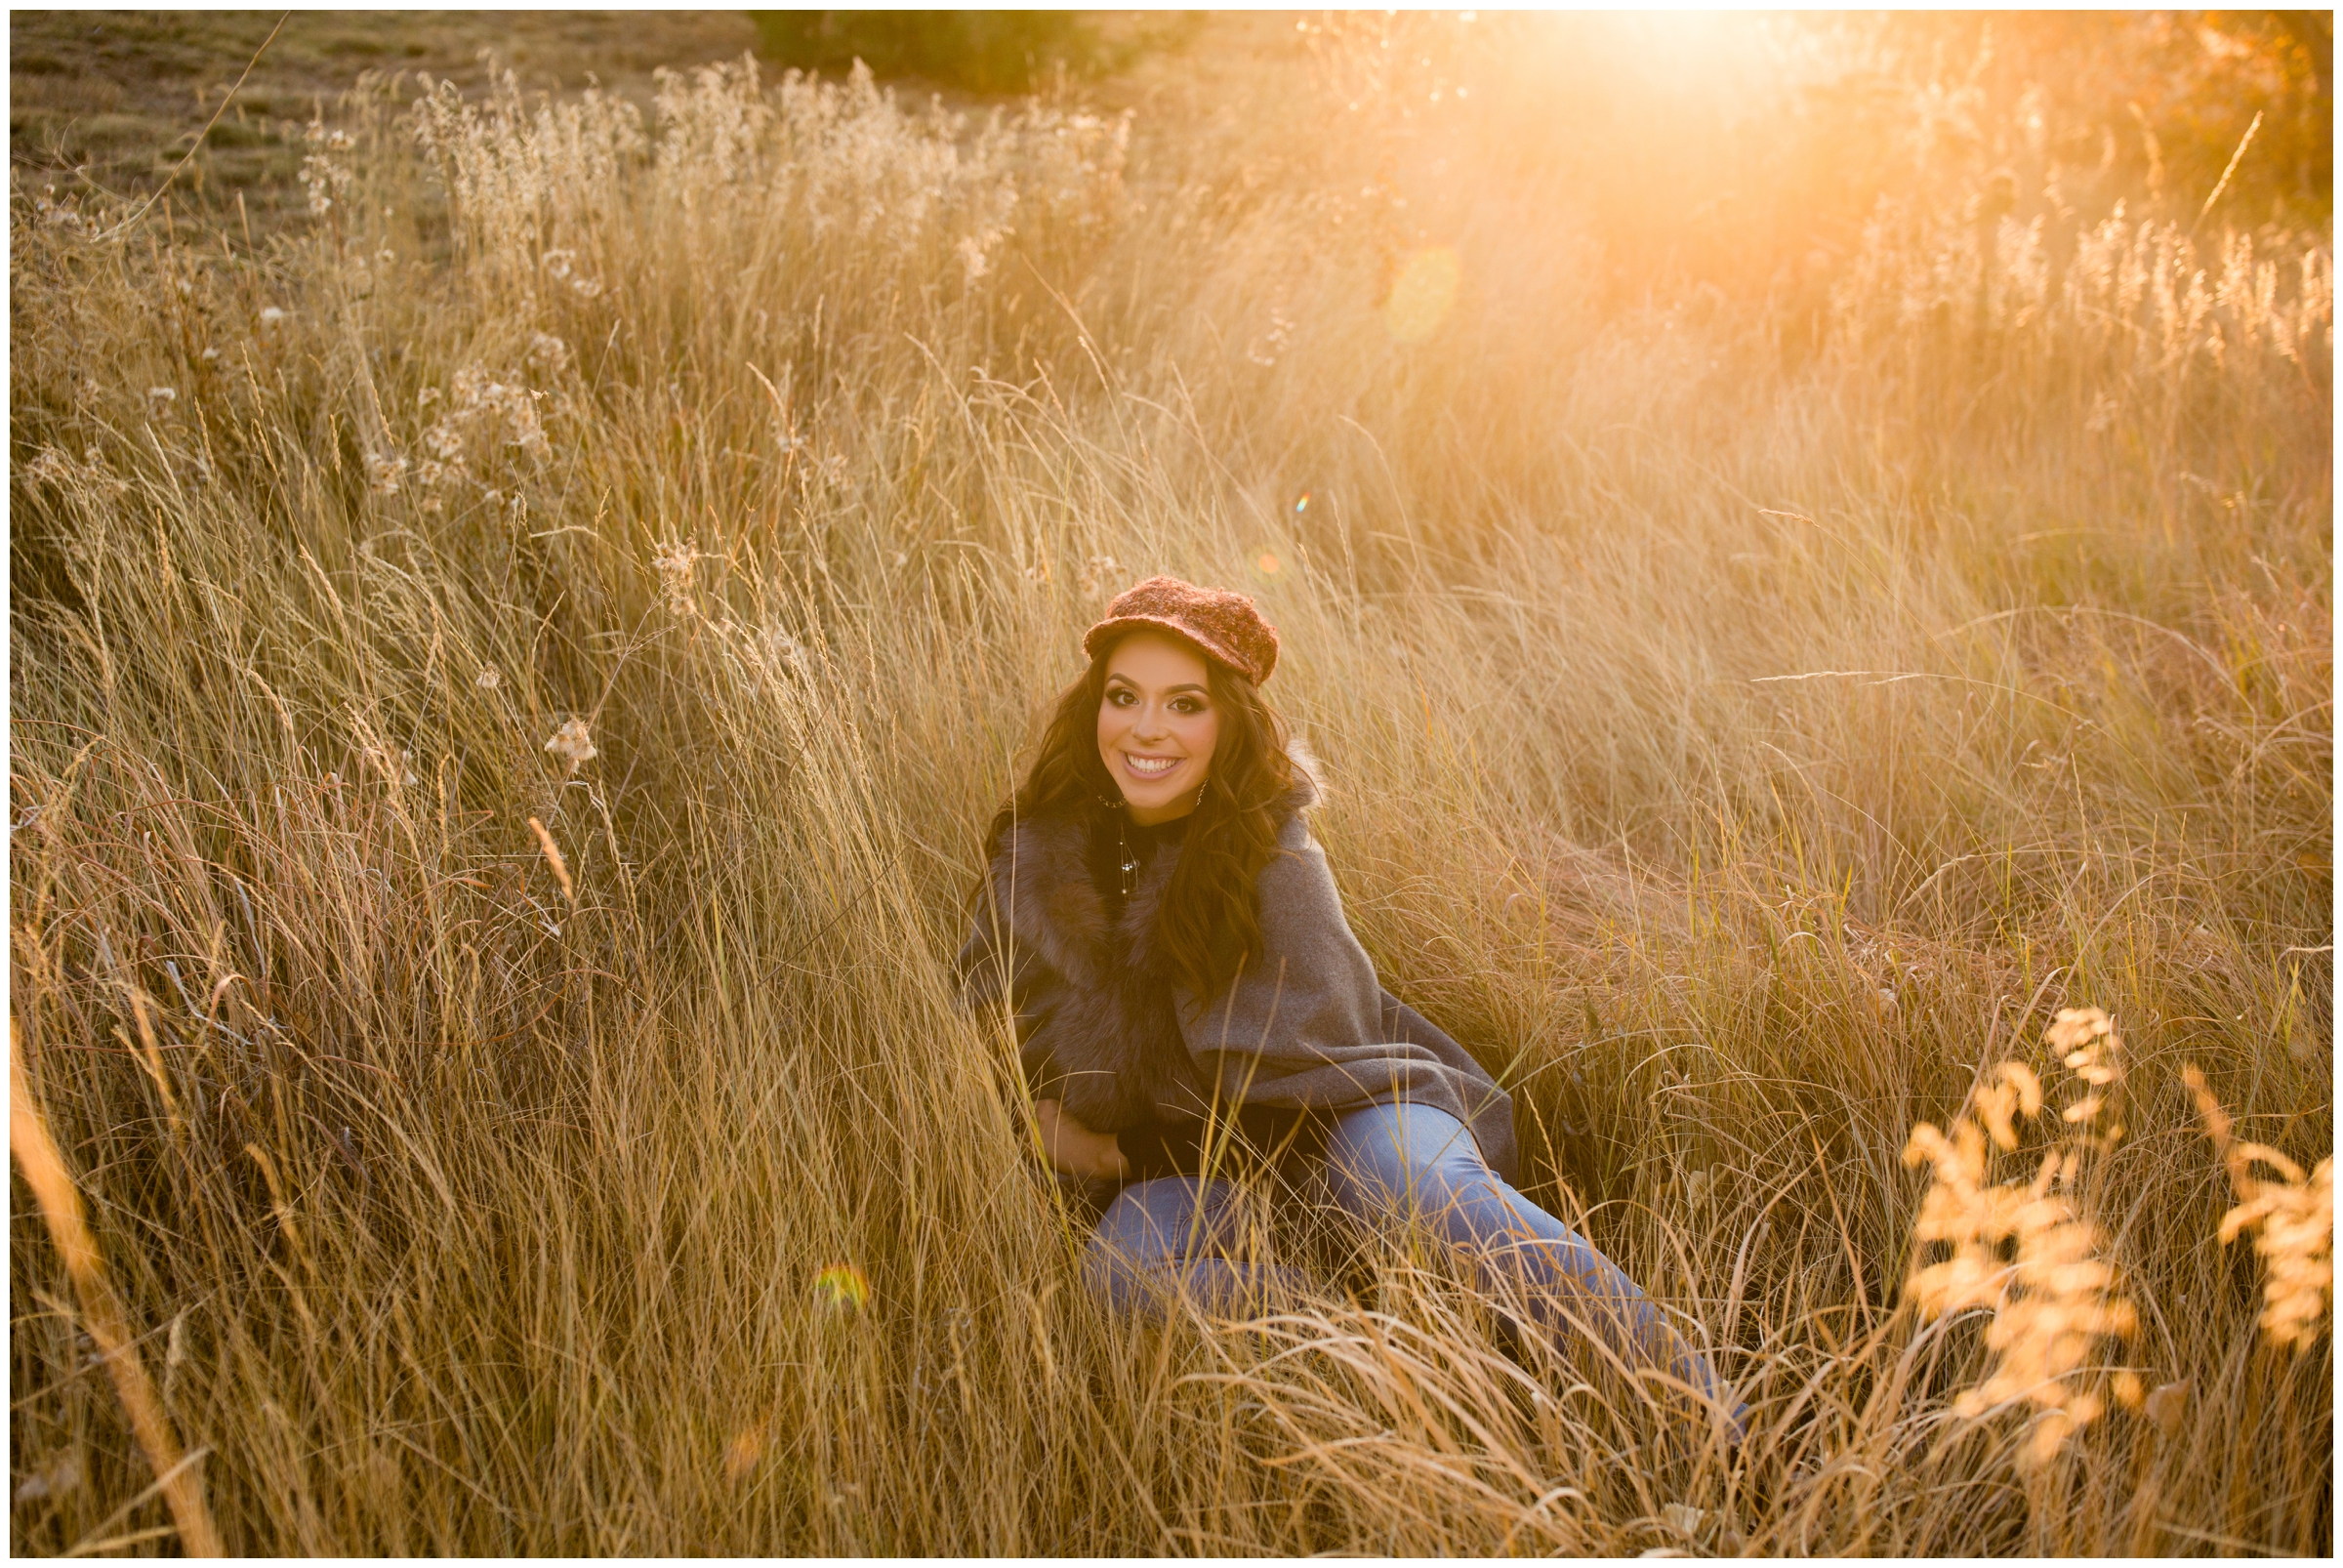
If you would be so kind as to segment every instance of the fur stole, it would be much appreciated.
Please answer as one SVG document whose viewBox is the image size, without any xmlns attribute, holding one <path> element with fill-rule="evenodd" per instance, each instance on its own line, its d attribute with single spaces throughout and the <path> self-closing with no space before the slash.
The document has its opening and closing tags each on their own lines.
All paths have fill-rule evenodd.
<svg viewBox="0 0 2343 1568">
<path fill-rule="evenodd" d="M 1176 844 L 1159 846 L 1112 926 L 1086 865 L 1089 824 L 1087 811 L 1020 822 L 990 866 L 971 933 L 957 965 L 967 999 L 978 1007 L 1001 1005 L 1004 981 L 1016 1018 L 1024 1068 L 1038 1094 L 1053 1094 L 1085 1125 L 1101 1133 L 1210 1112 L 1213 1080 L 1188 1048 L 1159 946 L 1158 917 L 1180 853 Z M 1317 801 L 1317 790 L 1299 764 L 1296 785 L 1280 806 L 1280 824 Z"/>
</svg>

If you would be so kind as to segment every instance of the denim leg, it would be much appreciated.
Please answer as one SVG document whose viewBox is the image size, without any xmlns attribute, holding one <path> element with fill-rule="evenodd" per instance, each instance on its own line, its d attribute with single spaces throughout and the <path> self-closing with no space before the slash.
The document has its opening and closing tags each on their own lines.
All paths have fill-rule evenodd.
<svg viewBox="0 0 2343 1568">
<path fill-rule="evenodd" d="M 1371 1220 L 1393 1213 L 1414 1217 L 1471 1256 L 1480 1269 L 1517 1271 L 1541 1327 L 1555 1334 L 1569 1331 L 1561 1308 L 1567 1303 L 1628 1364 L 1660 1367 L 1732 1413 L 1737 1429 L 1747 1411 L 1702 1354 L 1686 1342 L 1625 1273 L 1556 1217 L 1532 1203 L 1487 1168 L 1466 1126 L 1442 1110 L 1418 1104 L 1377 1104 L 1343 1113 L 1336 1122 L 1327 1149 L 1327 1173 L 1335 1201 L 1348 1214 Z"/>
<path fill-rule="evenodd" d="M 1274 1296 L 1291 1296 L 1307 1286 L 1299 1271 L 1247 1259 L 1239 1188 L 1233 1181 L 1184 1176 L 1156 1177 L 1123 1186 L 1101 1216 L 1085 1248 L 1082 1269 L 1086 1285 L 1116 1310 L 1160 1319 L 1174 1296 L 1215 1316 L 1244 1317 L 1267 1308 Z"/>
</svg>

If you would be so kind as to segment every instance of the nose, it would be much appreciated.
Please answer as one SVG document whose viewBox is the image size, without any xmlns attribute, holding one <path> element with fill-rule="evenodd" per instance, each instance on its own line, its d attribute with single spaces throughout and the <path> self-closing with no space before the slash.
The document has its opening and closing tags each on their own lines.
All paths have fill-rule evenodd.
<svg viewBox="0 0 2343 1568">
<path fill-rule="evenodd" d="M 1144 704 L 1133 722 L 1130 733 L 1133 739 L 1145 743 L 1164 737 L 1169 732 L 1161 710 L 1152 704 Z"/>
</svg>

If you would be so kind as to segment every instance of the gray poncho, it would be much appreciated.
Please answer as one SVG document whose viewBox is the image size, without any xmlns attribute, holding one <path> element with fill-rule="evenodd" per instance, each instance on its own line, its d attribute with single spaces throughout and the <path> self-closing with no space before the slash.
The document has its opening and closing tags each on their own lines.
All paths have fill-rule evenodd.
<svg viewBox="0 0 2343 1568">
<path fill-rule="evenodd" d="M 1381 989 L 1368 957 L 1349 928 L 1324 853 L 1310 836 L 1304 814 L 1318 797 L 1306 774 L 1286 804 L 1277 855 L 1256 881 L 1264 951 L 1220 995 L 1201 1001 L 1176 989 L 1158 967 L 1154 928 L 1177 850 L 1157 853 L 1112 929 L 1083 861 L 1088 826 L 1079 816 L 1020 822 L 993 861 L 959 969 L 970 1006 L 1011 1008 L 1028 1079 L 1094 1131 L 1115 1132 L 1151 1121 L 1208 1114 L 1213 1102 L 1325 1111 L 1398 1100 L 1435 1106 L 1467 1125 L 1488 1166 L 1510 1181 L 1517 1174 L 1510 1098 L 1459 1045 Z"/>
</svg>

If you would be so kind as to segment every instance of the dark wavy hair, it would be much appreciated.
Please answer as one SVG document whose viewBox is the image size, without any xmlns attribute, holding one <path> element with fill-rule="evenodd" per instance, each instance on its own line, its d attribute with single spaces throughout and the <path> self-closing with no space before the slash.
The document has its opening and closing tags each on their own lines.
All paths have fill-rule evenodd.
<svg viewBox="0 0 2343 1568">
<path fill-rule="evenodd" d="M 1286 727 L 1249 679 L 1207 657 L 1208 689 L 1221 720 L 1202 803 L 1189 818 L 1183 845 L 1158 918 L 1159 946 L 1174 984 L 1200 1000 L 1212 999 L 1262 951 L 1256 878 L 1276 854 L 1280 805 L 1296 781 Z M 1000 854 L 1017 821 L 1082 815 L 1106 806 L 1121 810 L 1121 792 L 1098 752 L 1097 727 L 1112 651 L 1121 639 L 1100 648 L 1084 675 L 1058 694 L 1036 756 L 1023 781 L 994 818 L 984 845 L 987 866 Z"/>
</svg>

